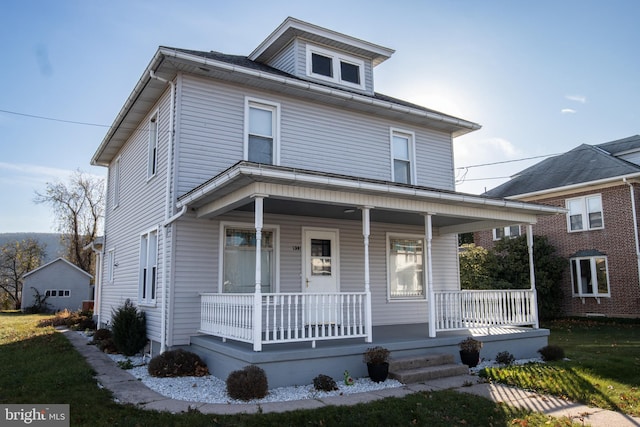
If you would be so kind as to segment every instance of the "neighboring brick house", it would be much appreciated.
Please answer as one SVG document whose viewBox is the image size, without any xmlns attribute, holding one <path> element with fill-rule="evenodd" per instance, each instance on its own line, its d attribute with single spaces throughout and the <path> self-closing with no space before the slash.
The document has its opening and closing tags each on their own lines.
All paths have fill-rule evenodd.
<svg viewBox="0 0 640 427">
<path fill-rule="evenodd" d="M 562 284 L 564 297 L 563 315 L 602 315 L 614 317 L 640 317 L 640 252 L 638 248 L 638 218 L 637 211 L 640 177 L 640 136 L 636 136 L 597 145 L 581 145 L 561 155 L 547 159 L 517 174 L 509 181 L 489 191 L 484 195 L 563 207 L 567 209 L 567 214 L 539 218 L 533 229 L 534 235 L 545 235 L 561 256 L 569 260 Z M 525 231 L 525 227 L 515 226 L 474 233 L 475 244 L 490 249 L 499 238 L 518 235 Z"/>
</svg>

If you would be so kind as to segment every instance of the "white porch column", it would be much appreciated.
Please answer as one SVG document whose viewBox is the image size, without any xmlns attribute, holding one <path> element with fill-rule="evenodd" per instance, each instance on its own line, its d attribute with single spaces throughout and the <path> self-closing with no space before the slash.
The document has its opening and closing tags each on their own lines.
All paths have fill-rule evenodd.
<svg viewBox="0 0 640 427">
<path fill-rule="evenodd" d="M 532 224 L 527 225 L 527 238 L 529 261 L 530 279 L 532 295 L 532 305 L 531 310 L 535 317 L 535 322 L 534 327 L 535 329 L 539 328 L 539 324 L 537 302 L 537 294 L 535 280 L 534 266 L 533 245 L 533 233 Z"/>
<path fill-rule="evenodd" d="M 365 342 L 372 343 L 372 311 L 371 302 L 370 279 L 369 248 L 370 222 L 370 206 L 362 207 L 362 219 L 364 243 L 364 264 L 365 270 L 364 274 L 365 288 L 365 301 L 366 305 L 365 316 L 365 321 L 366 335 Z"/>
<path fill-rule="evenodd" d="M 263 222 L 263 206 L 264 196 L 260 195 L 254 196 L 255 208 L 256 251 L 255 266 L 255 284 L 253 322 L 253 347 L 254 351 L 261 351 L 262 343 L 262 307 L 261 284 L 261 246 Z"/>
<path fill-rule="evenodd" d="M 432 262 L 432 214 L 428 212 L 425 216 L 425 231 L 426 253 L 426 263 L 427 273 L 426 277 L 427 281 L 429 315 L 429 337 L 436 338 L 436 314 L 435 293 L 433 287 Z"/>
</svg>

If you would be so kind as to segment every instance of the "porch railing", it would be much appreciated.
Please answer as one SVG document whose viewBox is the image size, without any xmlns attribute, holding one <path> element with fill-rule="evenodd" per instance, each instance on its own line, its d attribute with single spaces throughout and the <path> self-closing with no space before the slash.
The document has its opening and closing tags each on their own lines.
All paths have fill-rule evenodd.
<svg viewBox="0 0 640 427">
<path fill-rule="evenodd" d="M 436 331 L 476 328 L 487 328 L 503 326 L 524 326 L 537 324 L 537 311 L 535 305 L 535 295 L 532 290 L 474 290 L 452 291 L 435 291 L 436 323 Z"/>
<path fill-rule="evenodd" d="M 312 294 L 308 293 L 272 293 L 260 295 L 261 305 L 256 311 L 256 296 L 252 294 L 229 294 L 207 293 L 201 294 L 201 321 L 200 332 L 221 337 L 255 344 L 254 348 L 260 348 L 262 344 L 309 341 L 315 346 L 315 341 L 320 340 L 367 337 L 367 292 L 345 293 Z M 261 322 L 255 322 L 255 315 L 260 315 Z M 260 344 L 256 347 L 256 339 L 260 340 Z M 256 333 L 256 325 L 261 329 Z"/>
</svg>

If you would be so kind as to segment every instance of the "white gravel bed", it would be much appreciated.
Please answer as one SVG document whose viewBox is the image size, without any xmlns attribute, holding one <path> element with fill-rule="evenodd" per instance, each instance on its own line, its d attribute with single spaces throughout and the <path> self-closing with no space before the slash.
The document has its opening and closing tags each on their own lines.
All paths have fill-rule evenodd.
<svg viewBox="0 0 640 427">
<path fill-rule="evenodd" d="M 128 357 L 135 367 L 127 371 L 140 380 L 149 388 L 164 396 L 174 399 L 193 402 L 237 404 L 246 404 L 246 401 L 231 399 L 226 392 L 226 385 L 224 381 L 212 375 L 200 377 L 155 378 L 149 375 L 145 361 L 142 357 Z M 376 383 L 367 378 L 354 379 L 354 384 L 349 386 L 336 380 L 339 390 L 330 392 L 316 391 L 312 385 L 281 387 L 269 390 L 268 394 L 265 398 L 250 401 L 249 403 L 261 403 L 312 399 L 372 391 L 403 386 L 399 381 L 390 379 L 380 383 Z M 116 362 L 128 360 L 126 356 L 109 354 L 108 356 Z"/>
</svg>

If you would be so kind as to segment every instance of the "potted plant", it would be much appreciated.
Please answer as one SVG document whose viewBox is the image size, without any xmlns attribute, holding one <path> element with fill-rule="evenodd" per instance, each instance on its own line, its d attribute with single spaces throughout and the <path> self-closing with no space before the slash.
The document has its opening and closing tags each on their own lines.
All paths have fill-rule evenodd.
<svg viewBox="0 0 640 427">
<path fill-rule="evenodd" d="M 466 365 L 470 368 L 472 368 L 478 365 L 480 358 L 480 350 L 484 344 L 482 342 L 477 340 L 472 337 L 469 337 L 459 343 L 460 352 L 460 356 L 462 363 Z"/>
<path fill-rule="evenodd" d="M 389 364 L 388 359 L 390 352 L 389 350 L 383 347 L 378 346 L 367 349 L 363 357 L 364 362 L 367 363 L 368 373 L 371 380 L 375 382 L 381 382 L 385 381 L 388 375 Z"/>
</svg>

